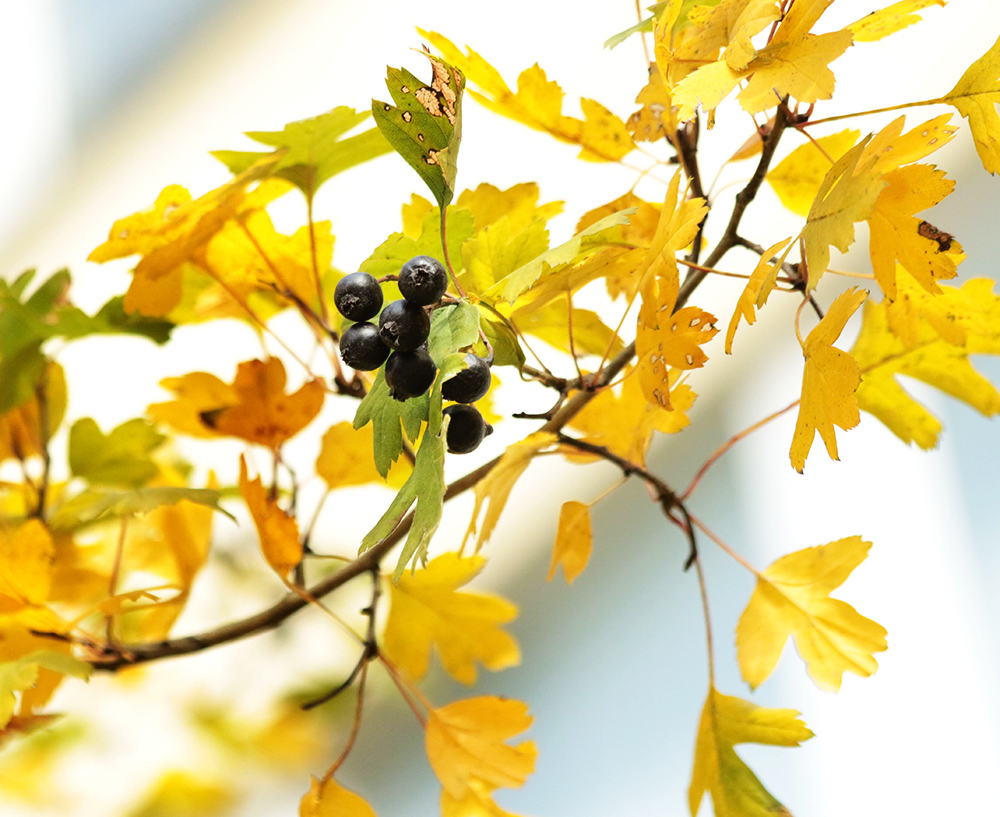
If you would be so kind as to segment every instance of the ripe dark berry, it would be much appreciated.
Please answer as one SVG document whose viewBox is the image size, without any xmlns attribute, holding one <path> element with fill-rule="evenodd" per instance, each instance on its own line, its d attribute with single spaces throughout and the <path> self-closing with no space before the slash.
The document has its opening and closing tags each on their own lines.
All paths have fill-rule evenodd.
<svg viewBox="0 0 1000 817">
<path fill-rule="evenodd" d="M 483 418 L 479 411 L 475 407 L 464 404 L 448 406 L 442 413 L 450 418 L 446 434 L 446 441 L 448 450 L 453 453 L 469 453 L 475 450 L 486 436 L 492 433 L 493 429 Z"/>
<path fill-rule="evenodd" d="M 491 375 L 489 363 L 484 359 L 470 352 L 465 355 L 466 368 L 461 370 L 452 377 L 444 382 L 442 389 L 442 395 L 444 399 L 466 404 L 475 402 L 483 397 L 489 390 L 491 383 Z"/>
<path fill-rule="evenodd" d="M 352 325 L 342 334 L 340 341 L 340 353 L 345 364 L 354 370 L 367 371 L 376 370 L 385 362 L 391 351 L 381 340 L 378 328 L 367 322 L 360 322 Z"/>
<path fill-rule="evenodd" d="M 404 298 L 411 303 L 421 306 L 437 303 L 445 294 L 448 283 L 448 277 L 444 268 L 438 260 L 428 256 L 417 256 L 406 263 L 402 268 L 398 278 L 398 287 Z"/>
<path fill-rule="evenodd" d="M 393 352 L 386 363 L 385 377 L 391 396 L 399 401 L 422 395 L 433 385 L 438 370 L 426 349 L 420 348 L 414 351 Z"/>
<path fill-rule="evenodd" d="M 384 343 L 395 351 L 413 351 L 427 340 L 430 329 L 430 317 L 423 308 L 405 300 L 396 300 L 383 309 L 379 319 L 379 333 Z"/>
<path fill-rule="evenodd" d="M 353 321 L 367 321 L 376 316 L 383 305 L 383 293 L 381 287 L 373 276 L 364 272 L 356 272 L 345 276 L 336 285 L 334 296 L 334 302 L 337 309 L 346 319 Z"/>
</svg>

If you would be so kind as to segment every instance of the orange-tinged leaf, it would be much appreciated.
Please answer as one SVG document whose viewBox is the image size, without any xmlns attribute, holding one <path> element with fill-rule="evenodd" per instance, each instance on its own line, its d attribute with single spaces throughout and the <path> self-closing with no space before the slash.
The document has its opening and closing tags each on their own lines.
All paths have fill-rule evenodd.
<svg viewBox="0 0 1000 817">
<path fill-rule="evenodd" d="M 532 722 L 525 704 L 520 701 L 485 696 L 457 701 L 429 711 L 426 726 L 426 749 L 431 766 L 446 792 L 456 799 L 463 798 L 476 781 L 491 787 L 519 788 L 534 770 L 536 751 L 532 741 L 510 746 L 506 741 L 526 730 Z"/>
<path fill-rule="evenodd" d="M 737 657 L 743 677 L 753 690 L 770 676 L 788 639 L 792 637 L 813 681 L 822 689 L 838 692 L 845 670 L 867 678 L 878 669 L 873 653 L 887 650 L 886 630 L 879 624 L 861 615 L 851 605 L 829 596 L 867 556 L 871 545 L 859 536 L 851 536 L 824 545 L 803 549 L 780 558 L 759 574 L 755 590 L 738 624 L 736 632 Z"/>
<path fill-rule="evenodd" d="M 48 599 L 51 585 L 53 564 L 55 554 L 52 536 L 41 521 L 33 518 L 12 529 L 6 525 L 0 525 L 0 613 L 9 613 L 28 607 L 42 606 Z"/>
<path fill-rule="evenodd" d="M 284 366 L 277 357 L 264 360 L 251 360 L 239 364 L 233 385 L 226 384 L 213 375 L 201 372 L 161 381 L 161 385 L 175 393 L 177 400 L 150 405 L 148 411 L 154 419 L 196 436 L 232 436 L 275 449 L 310 423 L 322 408 L 325 390 L 318 380 L 308 381 L 294 393 L 285 394 L 286 376 Z"/>
<path fill-rule="evenodd" d="M 871 42 L 876 41 L 922 20 L 916 12 L 933 5 L 945 6 L 945 0 L 901 0 L 880 10 L 871 12 L 848 26 L 854 37 L 854 42 Z"/>
<path fill-rule="evenodd" d="M 992 47 L 969 67 L 952 90 L 941 99 L 954 106 L 962 116 L 968 119 L 978 155 L 985 169 L 993 175 L 1000 170 L 1000 115 L 996 110 L 996 104 L 1000 102 L 1000 37 Z"/>
<path fill-rule="evenodd" d="M 42 424 L 37 396 L 0 415 L 0 463 L 8 459 L 22 460 L 34 456 L 40 456 L 47 442 L 43 429 L 50 438 L 61 424 L 67 404 L 66 380 L 62 366 L 50 360 L 43 377 L 46 409 L 46 422 Z"/>
<path fill-rule="evenodd" d="M 322 781 L 312 776 L 309 790 L 300 802 L 299 817 L 376 817 L 376 813 L 364 798 L 339 784 L 335 779 L 331 778 Z"/>
<path fill-rule="evenodd" d="M 517 616 L 517 607 L 499 596 L 459 590 L 480 572 L 486 560 L 477 556 L 462 558 L 453 553 L 446 553 L 430 561 L 425 568 L 403 574 L 397 583 L 390 585 L 391 606 L 383 638 L 382 648 L 389 660 L 412 679 L 419 680 L 427 673 L 432 647 L 436 647 L 444 669 L 455 679 L 470 685 L 477 679 L 476 663 L 495 671 L 517 665 L 520 660 L 520 651 L 516 641 L 499 627 Z"/>
<path fill-rule="evenodd" d="M 842 156 L 826 174 L 807 217 L 807 223 L 800 236 L 804 243 L 808 277 L 807 290 L 813 291 L 830 262 L 830 245 L 845 253 L 855 238 L 854 223 L 869 218 L 874 210 L 875 204 L 886 183 L 879 175 L 872 174 L 875 157 L 865 159 L 863 155 L 867 138 Z"/>
<path fill-rule="evenodd" d="M 241 454 L 240 465 L 239 489 L 253 518 L 258 531 L 262 552 L 269 565 L 283 580 L 301 561 L 303 551 L 296 519 L 285 512 L 278 506 L 276 500 L 268 496 L 259 477 L 249 480 L 245 459 Z"/>
<path fill-rule="evenodd" d="M 695 817 L 706 791 L 710 793 L 716 817 L 770 817 L 790 814 L 778 800 L 774 798 L 737 754 L 734 747 L 742 742 L 776 746 L 796 746 L 813 736 L 795 710 L 764 708 L 738 698 L 722 694 L 711 686 L 701 715 L 697 736 L 694 765 L 688 795 L 690 814 Z"/>
<path fill-rule="evenodd" d="M 803 349 L 805 360 L 801 398 L 796 426 L 790 450 L 790 457 L 793 467 L 801 473 L 816 432 L 820 434 L 832 459 L 839 459 L 834 426 L 849 430 L 858 424 L 860 417 L 855 393 L 861 381 L 860 369 L 853 356 L 833 346 L 847 322 L 868 295 L 865 291 L 853 288 L 839 295 L 830 307 L 825 316 L 807 337 Z"/>
<path fill-rule="evenodd" d="M 388 478 L 384 480 L 375 467 L 372 455 L 374 432 L 370 424 L 356 430 L 350 421 L 344 421 L 330 427 L 323 436 L 319 455 L 316 462 L 316 472 L 324 481 L 330 490 L 346 487 L 371 483 L 387 484 L 398 489 L 406 480 L 413 467 L 403 458 L 396 461 L 390 469 Z"/>
<path fill-rule="evenodd" d="M 765 305 L 770 293 L 775 288 L 777 276 L 792 246 L 790 237 L 765 249 L 738 300 L 736 308 L 728 326 L 725 344 L 725 354 L 731 354 L 732 342 L 742 316 L 750 326 L 756 322 L 755 306 L 758 310 Z M 774 257 L 784 249 L 780 257 Z"/>
<path fill-rule="evenodd" d="M 492 469 L 488 475 L 477 483 L 474 489 L 475 503 L 469 526 L 465 535 L 465 539 L 479 531 L 476 547 L 477 552 L 490 537 L 505 506 L 510 493 L 517 481 L 527 468 L 533 458 L 556 442 L 556 436 L 550 433 L 536 432 L 519 442 L 508 447 L 505 451 L 496 467 Z M 485 504 L 485 513 L 479 526 L 480 513 Z"/>
<path fill-rule="evenodd" d="M 670 434 L 679 432 L 690 424 L 686 412 L 692 406 L 696 396 L 689 386 L 677 383 L 681 373 L 671 372 L 670 390 L 671 410 L 665 410 L 647 399 L 635 372 L 625 378 L 618 392 L 610 388 L 601 390 L 571 422 L 571 426 L 583 432 L 586 441 L 603 446 L 613 453 L 641 467 L 645 466 L 646 456 L 654 431 Z"/>
<path fill-rule="evenodd" d="M 856 130 L 844 130 L 801 145 L 767 173 L 766 179 L 787 209 L 798 215 L 807 216 L 823 181 L 832 164 L 842 157 L 857 141 L 860 132 Z"/>
<path fill-rule="evenodd" d="M 561 508 L 556 540 L 554 546 L 547 580 L 551 581 L 555 575 L 558 566 L 561 564 L 566 581 L 569 585 L 583 572 L 589 560 L 592 549 L 592 532 L 589 505 L 576 501 L 570 501 L 563 504 Z"/>
</svg>

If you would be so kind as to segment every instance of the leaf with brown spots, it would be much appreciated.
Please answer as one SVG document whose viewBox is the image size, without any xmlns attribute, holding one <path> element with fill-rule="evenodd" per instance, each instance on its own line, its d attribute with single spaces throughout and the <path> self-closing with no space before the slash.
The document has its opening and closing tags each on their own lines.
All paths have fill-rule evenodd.
<svg viewBox="0 0 1000 817">
<path fill-rule="evenodd" d="M 395 105 L 372 99 L 372 114 L 380 131 L 393 147 L 421 177 L 433 194 L 440 207 L 445 208 L 454 196 L 458 152 L 461 136 L 461 104 L 465 81 L 463 72 L 426 52 L 433 74 L 430 84 L 426 84 L 404 68 L 388 68 L 386 83 Z"/>
</svg>

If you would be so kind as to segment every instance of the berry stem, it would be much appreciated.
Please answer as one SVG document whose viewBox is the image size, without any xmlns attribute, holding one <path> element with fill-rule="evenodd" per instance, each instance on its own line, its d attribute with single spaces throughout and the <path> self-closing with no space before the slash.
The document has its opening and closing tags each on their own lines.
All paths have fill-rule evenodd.
<svg viewBox="0 0 1000 817">
<path fill-rule="evenodd" d="M 452 282 L 460 298 L 465 299 L 467 298 L 466 294 L 458 281 L 450 260 L 447 246 L 446 223 L 446 207 L 439 208 L 440 214 L 440 229 L 443 253 L 444 262 Z"/>
</svg>

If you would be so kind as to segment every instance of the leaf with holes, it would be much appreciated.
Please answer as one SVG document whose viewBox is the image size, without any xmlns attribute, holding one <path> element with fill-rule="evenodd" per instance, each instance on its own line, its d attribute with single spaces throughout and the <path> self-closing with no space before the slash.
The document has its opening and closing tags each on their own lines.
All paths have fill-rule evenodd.
<svg viewBox="0 0 1000 817">
<path fill-rule="evenodd" d="M 459 70 L 427 53 L 433 76 L 429 86 L 405 69 L 388 68 L 386 83 L 395 105 L 373 99 L 372 113 L 379 130 L 394 148 L 421 177 L 434 196 L 440 207 L 445 207 L 453 199 L 457 169 L 457 157 L 461 136 L 461 104 L 465 78 Z"/>
</svg>

